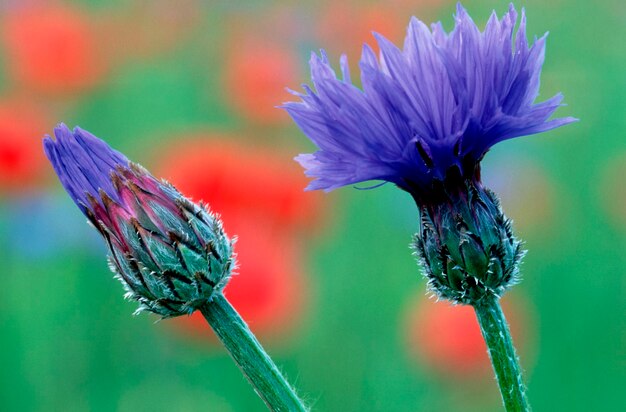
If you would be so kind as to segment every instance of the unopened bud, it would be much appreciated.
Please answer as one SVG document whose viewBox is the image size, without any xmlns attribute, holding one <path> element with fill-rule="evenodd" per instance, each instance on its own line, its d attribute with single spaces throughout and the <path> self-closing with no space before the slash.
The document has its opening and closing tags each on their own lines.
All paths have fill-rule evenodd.
<svg viewBox="0 0 626 412">
<path fill-rule="evenodd" d="M 191 202 L 168 183 L 157 179 L 139 165 L 132 163 L 122 154 L 113 150 L 104 142 L 78 127 L 73 132 L 62 123 L 55 130 L 56 141 L 49 137 L 44 140 L 45 151 L 66 190 L 92 224 L 103 236 L 109 249 L 110 267 L 127 290 L 126 297 L 140 302 L 139 311 L 148 310 L 166 318 L 191 313 L 212 299 L 215 293 L 219 293 L 229 280 L 234 262 L 232 243 L 224 232 L 220 220 L 202 205 Z"/>
<path fill-rule="evenodd" d="M 524 254 L 520 242 L 512 233 L 510 220 L 503 214 L 498 200 L 495 194 L 478 183 L 466 181 L 460 190 L 449 191 L 435 202 L 420 204 L 420 232 L 415 236 L 414 247 L 419 257 L 430 288 L 437 296 L 457 303 L 474 304 L 486 296 L 501 296 L 507 288 L 517 281 L 519 263 Z"/>
</svg>

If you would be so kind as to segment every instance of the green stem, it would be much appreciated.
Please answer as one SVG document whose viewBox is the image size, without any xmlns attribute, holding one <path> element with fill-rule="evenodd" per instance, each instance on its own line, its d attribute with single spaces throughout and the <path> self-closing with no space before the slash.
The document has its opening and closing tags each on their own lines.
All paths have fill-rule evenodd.
<svg viewBox="0 0 626 412">
<path fill-rule="evenodd" d="M 473 306 L 476 312 L 483 336 L 488 347 L 489 353 L 499 386 L 505 408 L 507 412 L 518 411 L 526 412 L 531 410 L 527 400 L 519 361 L 515 351 L 507 322 L 501 308 L 497 296 L 483 299 Z"/>
<path fill-rule="evenodd" d="M 212 301 L 200 309 L 202 313 L 252 386 L 271 411 L 307 411 L 302 402 L 252 333 L 245 322 L 222 294 L 218 294 Z"/>
</svg>

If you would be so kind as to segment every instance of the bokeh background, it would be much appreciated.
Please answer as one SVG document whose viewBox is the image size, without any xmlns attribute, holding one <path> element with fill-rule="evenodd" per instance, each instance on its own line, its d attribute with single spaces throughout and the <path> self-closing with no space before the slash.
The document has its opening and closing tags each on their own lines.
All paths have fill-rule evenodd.
<svg viewBox="0 0 626 412">
<path fill-rule="evenodd" d="M 344 51 L 354 63 L 363 42 L 372 42 L 372 29 L 401 42 L 410 14 L 452 28 L 454 3 L 446 0 L 308 1 L 93 0 L 87 1 L 0 0 L 0 411 L 261 411 L 265 409 L 200 317 L 160 321 L 152 315 L 130 316 L 136 304 L 122 300 L 122 288 L 106 268 L 104 245 L 62 190 L 41 151 L 41 137 L 60 121 L 85 127 L 197 200 L 205 200 L 223 216 L 228 233 L 239 235 L 240 273 L 225 291 L 308 402 L 318 411 L 498 411 L 502 407 L 473 311 L 430 299 L 408 246 L 419 222 L 410 197 L 389 185 L 368 192 L 347 188 L 328 194 L 303 192 L 306 180 L 292 156 L 313 148 L 276 105 L 289 99 L 284 87 L 296 88 L 307 80 L 309 51 L 325 47 L 335 62 Z M 624 411 L 626 230 L 625 47 L 626 8 L 623 1 L 535 0 L 515 3 L 527 8 L 529 37 L 550 30 L 541 98 L 562 91 L 568 104 L 557 114 L 578 116 L 581 122 L 539 136 L 517 139 L 495 147 L 484 161 L 484 179 L 500 196 L 529 252 L 522 267 L 523 281 L 503 299 L 526 374 L 530 399 L 536 411 Z M 471 0 L 464 2 L 477 23 L 484 25 L 492 8 L 504 14 L 507 2 Z"/>
</svg>

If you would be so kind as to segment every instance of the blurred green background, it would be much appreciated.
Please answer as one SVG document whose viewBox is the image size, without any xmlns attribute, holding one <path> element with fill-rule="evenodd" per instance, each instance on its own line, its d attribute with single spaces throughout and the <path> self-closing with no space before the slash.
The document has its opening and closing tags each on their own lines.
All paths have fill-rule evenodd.
<svg viewBox="0 0 626 412">
<path fill-rule="evenodd" d="M 122 288 L 107 269 L 103 245 L 59 185 L 42 153 L 40 140 L 59 120 L 88 129 L 195 198 L 207 200 L 223 216 L 228 233 L 238 234 L 241 269 L 226 292 L 306 399 L 318 411 L 499 411 L 500 399 L 472 311 L 427 298 L 425 284 L 407 245 L 419 222 L 410 197 L 389 185 L 368 192 L 347 188 L 328 194 L 302 192 L 307 181 L 291 157 L 313 147 L 275 106 L 289 99 L 283 87 L 297 88 L 308 79 L 306 64 L 310 51 L 324 46 L 335 61 L 346 51 L 355 68 L 361 42 L 372 42 L 371 29 L 400 42 L 410 14 L 452 28 L 454 2 L 441 0 L 333 1 L 171 1 L 161 0 L 71 1 L 1 0 L 0 5 L 0 311 L 0 411 L 261 411 L 265 408 L 202 321 L 195 317 L 157 322 L 153 315 L 130 316 L 136 304 L 122 300 Z M 581 122 L 538 136 L 517 139 L 495 147 L 484 161 L 484 180 L 499 194 L 529 252 L 522 267 L 523 281 L 503 299 L 526 374 L 530 399 L 535 411 L 625 411 L 625 337 L 626 213 L 625 64 L 626 8 L 623 1 L 556 0 L 515 2 L 527 10 L 529 37 L 550 30 L 540 98 L 562 91 L 567 105 L 556 114 L 578 116 Z M 473 0 L 463 2 L 477 23 L 484 25 L 492 8 L 504 14 L 507 2 Z"/>
</svg>

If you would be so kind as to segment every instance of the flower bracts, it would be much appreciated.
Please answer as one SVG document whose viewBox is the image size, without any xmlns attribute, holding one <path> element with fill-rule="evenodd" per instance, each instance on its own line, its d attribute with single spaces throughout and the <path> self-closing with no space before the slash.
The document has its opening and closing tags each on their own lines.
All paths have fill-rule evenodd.
<svg viewBox="0 0 626 412">
<path fill-rule="evenodd" d="M 49 137 L 44 140 L 45 151 L 67 192 L 104 238 L 109 249 L 110 266 L 127 290 L 127 297 L 137 300 L 140 304 L 138 311 L 147 310 L 168 317 L 191 313 L 213 298 L 214 293 L 221 291 L 229 279 L 234 263 L 232 243 L 225 234 L 220 221 L 202 205 L 195 204 L 183 196 L 170 184 L 156 179 L 140 166 L 130 162 L 127 158 L 84 130 L 77 128 L 72 131 L 61 123 L 55 130 L 56 141 Z"/>
<path fill-rule="evenodd" d="M 475 304 L 486 298 L 500 297 L 509 287 L 517 283 L 519 264 L 524 254 L 520 242 L 513 234 L 510 221 L 503 213 L 496 195 L 489 190 L 467 182 L 462 191 L 454 193 L 437 203 L 423 205 L 420 209 L 420 230 L 415 236 L 413 246 L 420 260 L 429 288 L 436 296 L 458 303 Z"/>
</svg>

